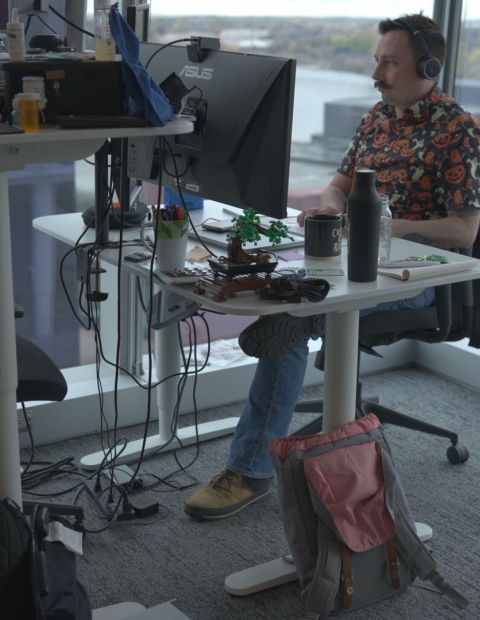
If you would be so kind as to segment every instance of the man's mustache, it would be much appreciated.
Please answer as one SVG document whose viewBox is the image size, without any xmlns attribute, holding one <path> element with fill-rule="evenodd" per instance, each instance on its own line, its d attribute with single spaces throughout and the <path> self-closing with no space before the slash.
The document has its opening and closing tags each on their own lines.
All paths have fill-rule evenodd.
<svg viewBox="0 0 480 620">
<path fill-rule="evenodd" d="M 384 90 L 393 88 L 392 87 L 392 86 L 383 82 L 379 81 L 375 81 L 374 83 L 374 87 L 377 88 L 381 88 Z"/>
</svg>

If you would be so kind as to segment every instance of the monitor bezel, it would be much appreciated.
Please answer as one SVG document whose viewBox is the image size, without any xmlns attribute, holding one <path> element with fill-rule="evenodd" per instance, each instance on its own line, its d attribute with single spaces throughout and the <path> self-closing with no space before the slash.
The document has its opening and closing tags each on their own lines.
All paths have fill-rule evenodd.
<svg viewBox="0 0 480 620">
<path fill-rule="evenodd" d="M 127 6 L 126 13 L 126 21 L 127 23 L 135 33 L 141 42 L 149 42 L 150 16 L 150 6 L 147 2 L 142 4 Z M 141 33 L 137 33 L 137 19 L 140 14 L 141 18 Z"/>
</svg>

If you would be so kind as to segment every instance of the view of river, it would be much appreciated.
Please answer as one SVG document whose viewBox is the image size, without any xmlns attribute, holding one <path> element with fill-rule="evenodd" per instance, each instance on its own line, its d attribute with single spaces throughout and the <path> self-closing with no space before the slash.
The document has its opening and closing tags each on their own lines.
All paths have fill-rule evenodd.
<svg viewBox="0 0 480 620">
<path fill-rule="evenodd" d="M 373 80 L 368 76 L 351 73 L 317 69 L 313 67 L 297 66 L 296 78 L 292 140 L 296 142 L 310 143 L 312 133 L 324 133 L 324 102 L 355 97 L 372 97 L 372 103 L 380 99 L 380 95 L 373 85 Z"/>
</svg>

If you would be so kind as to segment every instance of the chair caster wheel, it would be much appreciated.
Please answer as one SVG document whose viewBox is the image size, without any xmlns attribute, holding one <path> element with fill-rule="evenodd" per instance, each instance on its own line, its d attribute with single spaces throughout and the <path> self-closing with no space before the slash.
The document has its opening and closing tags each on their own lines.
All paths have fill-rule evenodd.
<svg viewBox="0 0 480 620">
<path fill-rule="evenodd" d="M 467 461 L 469 457 L 469 453 L 468 449 L 464 446 L 460 444 L 450 446 L 447 450 L 447 457 L 450 463 L 455 464 L 453 465 L 463 463 Z"/>
</svg>

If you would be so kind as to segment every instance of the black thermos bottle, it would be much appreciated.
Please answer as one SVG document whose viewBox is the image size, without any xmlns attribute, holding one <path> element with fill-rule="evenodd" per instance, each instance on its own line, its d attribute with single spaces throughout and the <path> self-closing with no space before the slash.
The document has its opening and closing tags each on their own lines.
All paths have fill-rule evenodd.
<svg viewBox="0 0 480 620">
<path fill-rule="evenodd" d="M 381 198 L 375 187 L 375 172 L 371 170 L 357 170 L 354 187 L 347 201 L 348 227 L 348 279 L 357 282 L 371 282 L 377 279 L 380 224 L 381 218 Z"/>
</svg>

